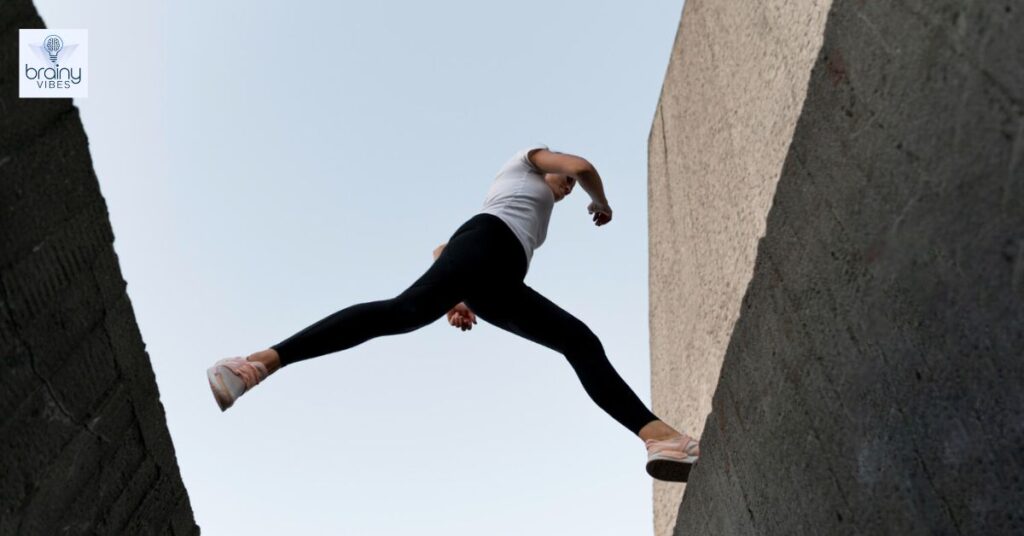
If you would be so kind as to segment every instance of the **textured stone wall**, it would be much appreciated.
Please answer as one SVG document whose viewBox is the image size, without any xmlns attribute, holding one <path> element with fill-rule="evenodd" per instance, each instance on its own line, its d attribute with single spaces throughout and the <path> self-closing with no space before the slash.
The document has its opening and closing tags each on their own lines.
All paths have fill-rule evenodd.
<svg viewBox="0 0 1024 536">
<path fill-rule="evenodd" d="M 18 99 L 18 29 L 45 27 L 28 0 L 6 0 L 0 12 L 0 357 L 0 535 L 107 534 L 193 535 L 199 533 L 179 471 L 151 367 L 120 272 L 107 210 L 92 165 L 87 141 L 77 110 L 69 99 Z"/>
<path fill-rule="evenodd" d="M 775 185 L 770 208 L 737 319 L 731 332 L 702 437 L 702 453 L 679 508 L 675 534 L 1012 534 L 1024 532 L 1022 467 L 1024 460 L 1024 292 L 1024 31 L 1024 1 L 964 2 L 920 0 L 909 2 L 835 2 L 830 8 L 799 116 Z M 702 262 L 727 266 L 734 260 L 729 250 L 707 246 L 716 233 L 697 231 L 677 238 L 680 254 L 703 252 Z M 694 337 L 706 337 L 652 309 L 652 324 L 674 332 L 678 349 L 689 348 Z M 669 138 L 658 146 L 655 121 L 650 148 L 652 156 L 691 162 L 693 152 Z M 694 196 L 672 211 L 651 214 L 651 221 L 703 211 L 706 200 Z M 689 278 L 685 262 L 652 256 L 652 269 Z M 655 371 L 681 366 L 681 351 L 655 353 Z M 707 166 L 684 176 L 672 175 L 671 188 L 705 172 L 729 182 L 730 175 Z M 735 114 L 729 102 L 708 104 L 703 122 Z M 654 392 L 655 402 L 687 395 L 682 384 Z M 711 302 L 702 315 L 733 304 Z M 718 56 L 720 64 L 750 59 Z M 652 277 L 652 296 L 661 291 Z"/>
<path fill-rule="evenodd" d="M 759 2 L 686 1 L 649 139 L 650 336 L 651 340 L 653 409 L 660 417 L 695 436 L 702 431 L 732 329 L 740 310 L 740 302 L 752 273 L 756 248 L 802 104 L 810 70 L 820 46 L 828 2 L 805 0 Z M 664 536 L 671 533 L 685 484 L 654 482 L 655 535 Z"/>
</svg>

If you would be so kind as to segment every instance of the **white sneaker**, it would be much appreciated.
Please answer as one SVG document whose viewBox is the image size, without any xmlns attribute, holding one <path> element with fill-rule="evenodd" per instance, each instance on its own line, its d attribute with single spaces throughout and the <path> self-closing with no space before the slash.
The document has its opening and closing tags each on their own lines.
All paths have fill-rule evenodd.
<svg viewBox="0 0 1024 536">
<path fill-rule="evenodd" d="M 233 357 L 220 360 L 207 370 L 208 381 L 215 399 L 222 411 L 232 406 L 241 395 L 250 390 L 270 374 L 263 363 L 256 361 L 249 361 L 243 357 Z"/>
<path fill-rule="evenodd" d="M 699 441 L 685 434 L 669 440 L 646 440 L 645 444 L 648 452 L 648 460 L 646 467 L 648 474 L 658 480 L 673 482 L 687 482 L 690 471 L 695 463 L 699 460 Z"/>
</svg>

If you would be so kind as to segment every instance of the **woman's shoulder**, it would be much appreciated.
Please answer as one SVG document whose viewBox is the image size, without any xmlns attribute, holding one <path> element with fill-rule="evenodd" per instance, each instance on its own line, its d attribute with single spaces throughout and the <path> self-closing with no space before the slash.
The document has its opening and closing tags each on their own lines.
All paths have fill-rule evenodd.
<svg viewBox="0 0 1024 536">
<path fill-rule="evenodd" d="M 550 149 L 546 144 L 535 143 L 531 145 L 525 146 L 518 150 L 505 161 L 499 170 L 495 178 L 499 179 L 506 175 L 513 174 L 517 174 L 521 172 L 530 172 L 540 174 L 540 170 L 536 166 L 529 158 L 539 149 Z"/>
<path fill-rule="evenodd" d="M 530 158 L 538 149 L 549 149 L 547 145 L 536 143 L 522 148 L 517 151 L 506 161 L 502 167 L 503 171 L 512 168 L 518 168 L 529 171 L 540 172 Z"/>
<path fill-rule="evenodd" d="M 545 150 L 549 150 L 548 145 L 537 143 L 520 150 L 519 152 L 522 164 L 534 171 L 540 173 L 540 171 L 530 158 L 533 154 L 535 152 L 542 149 Z"/>
</svg>

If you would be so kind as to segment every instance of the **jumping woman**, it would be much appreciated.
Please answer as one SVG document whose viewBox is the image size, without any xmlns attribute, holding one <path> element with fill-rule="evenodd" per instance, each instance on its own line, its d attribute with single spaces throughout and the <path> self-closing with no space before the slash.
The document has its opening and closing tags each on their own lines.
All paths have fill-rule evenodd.
<svg viewBox="0 0 1024 536">
<path fill-rule="evenodd" d="M 208 369 L 208 379 L 215 398 L 223 412 L 243 394 L 281 368 L 300 361 L 351 348 L 373 338 L 411 332 L 429 324 L 447 313 L 448 323 L 466 332 L 480 319 L 565 355 L 588 395 L 602 410 L 645 442 L 648 455 L 646 471 L 658 480 L 685 482 L 699 455 L 699 441 L 670 427 L 652 413 L 612 367 L 597 336 L 584 323 L 523 283 L 534 250 L 543 244 L 554 205 L 572 192 L 577 182 L 592 198 L 587 210 L 596 226 L 606 225 L 613 218 L 598 171 L 585 158 L 549 150 L 542 143 L 521 149 L 500 168 L 488 192 L 481 211 L 462 224 L 453 235 L 433 252 L 434 262 L 419 279 L 395 298 L 352 305 L 334 313 L 265 350 L 243 357 L 223 358 Z"/>
</svg>

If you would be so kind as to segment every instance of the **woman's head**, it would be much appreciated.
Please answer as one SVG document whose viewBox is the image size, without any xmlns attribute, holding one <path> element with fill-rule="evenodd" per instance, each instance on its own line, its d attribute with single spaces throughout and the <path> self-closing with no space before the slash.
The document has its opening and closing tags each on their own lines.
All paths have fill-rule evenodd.
<svg viewBox="0 0 1024 536">
<path fill-rule="evenodd" d="M 553 173 L 546 173 L 543 178 L 553 192 L 556 203 L 572 192 L 576 182 L 574 178 L 568 175 Z"/>
</svg>

